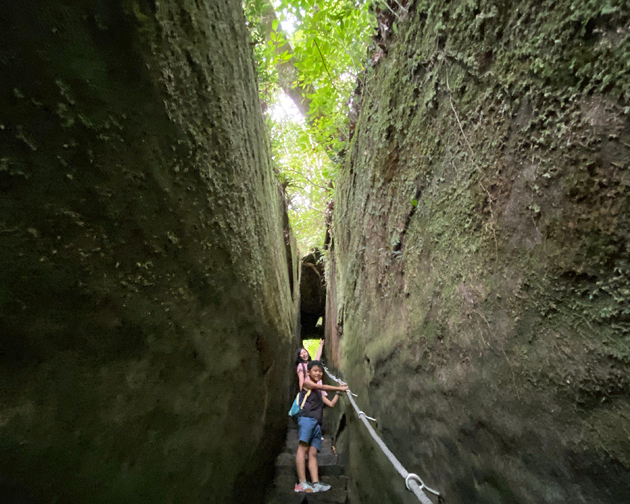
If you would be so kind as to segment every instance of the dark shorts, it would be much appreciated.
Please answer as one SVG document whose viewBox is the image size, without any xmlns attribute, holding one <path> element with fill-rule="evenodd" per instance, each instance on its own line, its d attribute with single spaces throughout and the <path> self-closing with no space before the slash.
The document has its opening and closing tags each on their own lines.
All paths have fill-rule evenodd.
<svg viewBox="0 0 630 504">
<path fill-rule="evenodd" d="M 318 452 L 321 451 L 322 445 L 322 432 L 319 424 L 316 419 L 309 417 L 298 417 L 299 435 L 299 440 L 316 448 Z"/>
</svg>

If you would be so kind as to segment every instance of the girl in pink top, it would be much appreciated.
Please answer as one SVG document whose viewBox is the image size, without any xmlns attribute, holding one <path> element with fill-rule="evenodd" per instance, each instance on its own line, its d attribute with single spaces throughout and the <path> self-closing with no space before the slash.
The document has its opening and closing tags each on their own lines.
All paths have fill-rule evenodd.
<svg viewBox="0 0 630 504">
<path fill-rule="evenodd" d="M 304 380 L 308 378 L 307 369 L 307 363 L 312 360 L 310 355 L 306 349 L 302 347 L 296 351 L 296 356 L 297 372 L 299 383 L 299 390 L 301 391 L 303 386 Z M 324 339 L 320 339 L 319 346 L 315 356 L 315 360 L 320 360 L 321 358 L 324 343 Z M 321 384 L 321 380 L 317 383 Z"/>
</svg>

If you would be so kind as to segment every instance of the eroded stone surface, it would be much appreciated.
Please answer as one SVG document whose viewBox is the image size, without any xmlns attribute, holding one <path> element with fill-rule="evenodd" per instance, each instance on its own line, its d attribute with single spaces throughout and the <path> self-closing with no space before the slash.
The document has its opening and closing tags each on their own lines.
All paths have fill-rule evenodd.
<svg viewBox="0 0 630 504">
<path fill-rule="evenodd" d="M 281 443 L 288 399 L 277 390 L 289 390 L 295 314 L 288 273 L 297 278 L 297 261 L 286 252 L 282 205 L 269 160 L 241 3 L 180 1 L 16 2 L 4 6 L 1 17 L 0 180 L 0 383 L 0 494 L 20 496 L 22 502 L 156 503 L 244 502 L 246 497 L 259 500 L 273 463 L 274 446 Z"/>
<path fill-rule="evenodd" d="M 628 8 L 618 3 L 609 9 L 599 3 L 474 2 L 418 1 L 396 21 L 399 32 L 363 83 L 360 120 L 337 187 L 333 224 L 332 256 L 328 273 L 327 352 L 356 392 L 361 409 L 378 418 L 378 429 L 404 464 L 455 503 L 616 503 L 630 500 L 629 317 L 630 279 L 628 169 L 630 156 L 629 79 L 624 69 L 630 53 Z M 348 413 L 350 490 L 359 502 L 413 502 L 399 478 L 352 415 Z"/>
</svg>

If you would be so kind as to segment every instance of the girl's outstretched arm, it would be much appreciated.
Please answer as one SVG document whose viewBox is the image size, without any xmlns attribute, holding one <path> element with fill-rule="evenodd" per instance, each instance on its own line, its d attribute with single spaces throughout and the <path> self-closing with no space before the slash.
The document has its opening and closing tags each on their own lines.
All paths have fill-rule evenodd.
<svg viewBox="0 0 630 504">
<path fill-rule="evenodd" d="M 320 341 L 318 349 L 315 355 L 314 361 L 315 360 L 321 360 L 322 353 L 323 351 L 324 339 L 320 339 Z"/>
</svg>

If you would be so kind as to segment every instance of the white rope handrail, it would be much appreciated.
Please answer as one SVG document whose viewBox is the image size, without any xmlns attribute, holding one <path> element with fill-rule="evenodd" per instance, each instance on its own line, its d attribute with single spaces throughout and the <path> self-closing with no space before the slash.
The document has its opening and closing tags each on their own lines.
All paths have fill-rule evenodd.
<svg viewBox="0 0 630 504">
<path fill-rule="evenodd" d="M 359 418 L 367 428 L 372 437 L 381 449 L 397 471 L 405 481 L 405 487 L 409 490 L 424 504 L 433 504 L 422 490 L 425 490 L 439 497 L 439 492 L 427 487 L 422 480 L 417 474 L 408 472 L 402 465 L 377 434 L 367 420 L 377 421 L 373 418 L 369 417 L 361 410 L 358 407 L 352 396 L 356 395 L 347 390 L 348 397 Z M 333 375 L 324 364 L 323 369 L 329 377 L 336 382 L 343 385 L 348 385 Z"/>
</svg>

